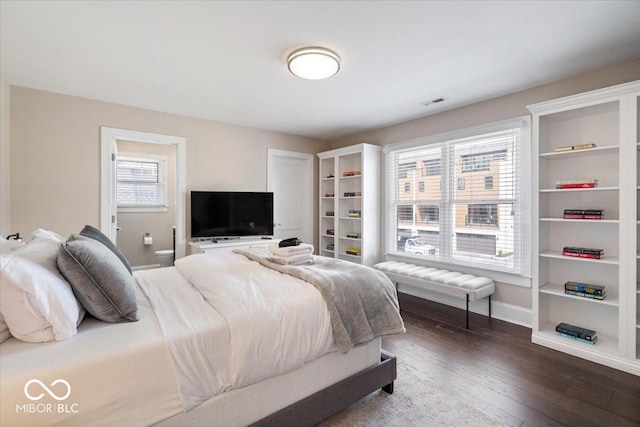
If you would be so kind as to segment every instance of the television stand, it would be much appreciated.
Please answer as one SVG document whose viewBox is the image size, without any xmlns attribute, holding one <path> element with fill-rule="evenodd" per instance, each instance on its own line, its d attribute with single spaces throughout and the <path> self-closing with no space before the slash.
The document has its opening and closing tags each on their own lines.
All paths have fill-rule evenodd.
<svg viewBox="0 0 640 427">
<path fill-rule="evenodd" d="M 230 252 L 235 249 L 254 247 L 265 247 L 272 243 L 279 241 L 281 239 L 264 239 L 260 237 L 254 237 L 250 238 L 230 238 L 201 241 L 188 242 L 188 251 L 189 255 L 204 253 L 220 253 Z"/>
</svg>

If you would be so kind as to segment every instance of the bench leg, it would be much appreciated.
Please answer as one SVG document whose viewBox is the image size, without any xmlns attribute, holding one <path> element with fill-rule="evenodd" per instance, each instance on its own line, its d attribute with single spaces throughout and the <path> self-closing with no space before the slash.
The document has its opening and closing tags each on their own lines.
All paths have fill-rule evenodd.
<svg viewBox="0 0 640 427">
<path fill-rule="evenodd" d="M 489 295 L 488 300 L 488 310 L 489 318 L 490 320 L 492 316 L 491 311 L 491 295 Z"/>
<path fill-rule="evenodd" d="M 469 294 L 466 294 L 466 329 L 469 329 Z"/>
</svg>

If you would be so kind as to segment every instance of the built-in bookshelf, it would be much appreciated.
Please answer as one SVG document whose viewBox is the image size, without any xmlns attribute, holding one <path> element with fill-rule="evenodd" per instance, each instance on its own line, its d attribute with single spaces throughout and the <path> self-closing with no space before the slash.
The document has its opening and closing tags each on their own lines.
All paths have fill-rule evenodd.
<svg viewBox="0 0 640 427">
<path fill-rule="evenodd" d="M 533 115 L 533 178 L 534 188 L 532 236 L 534 257 L 533 262 L 533 342 L 605 365 L 640 375 L 640 286 L 637 279 L 640 262 L 640 174 L 638 167 L 640 160 L 640 81 L 528 106 Z M 594 345 L 557 335 L 555 328 L 558 323 L 566 323 L 597 331 L 598 339 Z M 567 281 L 604 286 L 607 294 L 603 299 L 567 294 L 564 289 Z M 567 247 L 598 249 L 605 252 L 597 258 L 577 257 L 562 251 Z M 566 211 L 579 209 L 594 211 L 604 210 L 600 219 L 572 218 Z M 556 188 L 563 182 L 588 182 L 598 180 L 594 188 Z M 593 144 L 582 149 L 565 148 Z"/>
<path fill-rule="evenodd" d="M 319 180 L 320 198 L 319 254 L 367 265 L 372 265 L 379 261 L 380 211 L 380 155 L 381 147 L 369 144 L 359 144 L 318 154 L 320 166 Z"/>
</svg>

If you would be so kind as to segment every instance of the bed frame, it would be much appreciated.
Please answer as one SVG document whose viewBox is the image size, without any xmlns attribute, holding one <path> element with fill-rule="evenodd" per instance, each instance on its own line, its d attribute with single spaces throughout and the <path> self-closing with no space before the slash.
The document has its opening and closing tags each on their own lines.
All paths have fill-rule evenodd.
<svg viewBox="0 0 640 427">
<path fill-rule="evenodd" d="M 397 378 L 396 357 L 382 349 L 380 362 L 376 365 L 372 366 L 330 386 L 300 401 L 280 410 L 253 424 L 254 427 L 285 426 L 297 427 L 302 426 L 312 426 L 345 408 L 351 404 L 380 388 L 387 393 L 392 394 L 395 379 Z"/>
</svg>

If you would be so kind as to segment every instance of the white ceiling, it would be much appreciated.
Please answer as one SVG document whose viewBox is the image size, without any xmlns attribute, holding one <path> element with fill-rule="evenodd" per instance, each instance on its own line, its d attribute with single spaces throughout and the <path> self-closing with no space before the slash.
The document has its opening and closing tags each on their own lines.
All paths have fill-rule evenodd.
<svg viewBox="0 0 640 427">
<path fill-rule="evenodd" d="M 153 1 L 123 2 L 101 1 L 0 1 L 0 67 L 5 80 L 11 84 L 150 109 L 330 140 L 369 129 L 382 127 L 506 94 L 613 64 L 640 58 L 640 1 L 496 1 L 407 1 L 318 1 L 194 2 Z M 336 76 L 324 81 L 305 81 L 287 72 L 286 55 L 296 48 L 315 45 L 330 48 L 342 57 L 342 68 Z M 446 102 L 426 107 L 419 104 L 442 96 Z"/>
</svg>

